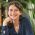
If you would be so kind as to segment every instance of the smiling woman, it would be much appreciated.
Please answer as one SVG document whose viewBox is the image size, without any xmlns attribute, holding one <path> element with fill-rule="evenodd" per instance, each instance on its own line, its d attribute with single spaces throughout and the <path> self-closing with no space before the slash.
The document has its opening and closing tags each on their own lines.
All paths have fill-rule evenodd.
<svg viewBox="0 0 35 35">
<path fill-rule="evenodd" d="M 23 7 L 21 3 L 17 1 L 13 1 L 9 3 L 8 10 L 8 17 L 3 21 L 2 30 L 2 35 L 33 35 L 33 33 L 30 21 L 28 20 L 29 19 L 21 15 L 25 12 L 23 12 Z"/>
</svg>

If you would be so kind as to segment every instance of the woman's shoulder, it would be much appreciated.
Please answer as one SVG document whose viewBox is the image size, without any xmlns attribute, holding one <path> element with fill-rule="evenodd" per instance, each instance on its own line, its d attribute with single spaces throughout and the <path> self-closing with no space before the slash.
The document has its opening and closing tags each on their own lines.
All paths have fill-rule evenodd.
<svg viewBox="0 0 35 35">
<path fill-rule="evenodd" d="M 29 18 L 25 16 L 22 16 L 21 14 L 20 19 L 22 21 L 26 21 L 24 22 L 30 21 L 30 18 Z"/>
<path fill-rule="evenodd" d="M 29 18 L 22 16 L 21 15 L 21 20 L 20 20 L 22 24 L 24 24 L 26 28 L 27 29 L 31 30 L 31 23 Z"/>
</svg>

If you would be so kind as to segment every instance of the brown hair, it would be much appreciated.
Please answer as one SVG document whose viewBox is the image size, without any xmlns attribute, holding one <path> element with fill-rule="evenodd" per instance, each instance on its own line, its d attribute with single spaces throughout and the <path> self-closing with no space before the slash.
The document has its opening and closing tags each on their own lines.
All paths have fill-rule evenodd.
<svg viewBox="0 0 35 35">
<path fill-rule="evenodd" d="M 23 8 L 22 4 L 18 1 L 11 1 L 8 6 L 8 11 L 9 9 L 10 4 L 11 5 L 14 5 L 21 11 L 19 12 L 23 13 Z"/>
</svg>

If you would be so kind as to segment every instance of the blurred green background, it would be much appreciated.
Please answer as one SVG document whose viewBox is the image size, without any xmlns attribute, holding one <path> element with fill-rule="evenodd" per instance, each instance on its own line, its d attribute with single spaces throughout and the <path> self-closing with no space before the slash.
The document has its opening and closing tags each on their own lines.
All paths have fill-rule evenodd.
<svg viewBox="0 0 35 35">
<path fill-rule="evenodd" d="M 33 29 L 34 35 L 35 35 L 35 0 L 16 0 L 19 1 L 23 6 L 24 12 L 28 15 L 29 15 L 30 20 L 32 27 L 32 31 Z M 2 19 L 4 20 L 5 17 L 7 17 L 7 7 L 9 2 L 14 0 L 0 0 L 0 6 Z M 0 27 L 0 35 L 1 33 L 1 25 Z"/>
</svg>

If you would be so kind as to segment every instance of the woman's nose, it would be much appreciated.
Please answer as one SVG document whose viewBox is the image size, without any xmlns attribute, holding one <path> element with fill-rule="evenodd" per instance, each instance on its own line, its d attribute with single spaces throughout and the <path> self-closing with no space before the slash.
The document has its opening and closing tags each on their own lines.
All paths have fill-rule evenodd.
<svg viewBox="0 0 35 35">
<path fill-rule="evenodd" d="M 13 16 L 13 12 L 12 11 L 11 16 Z"/>
<path fill-rule="evenodd" d="M 14 11 L 11 13 L 13 17 L 14 14 Z"/>
</svg>

